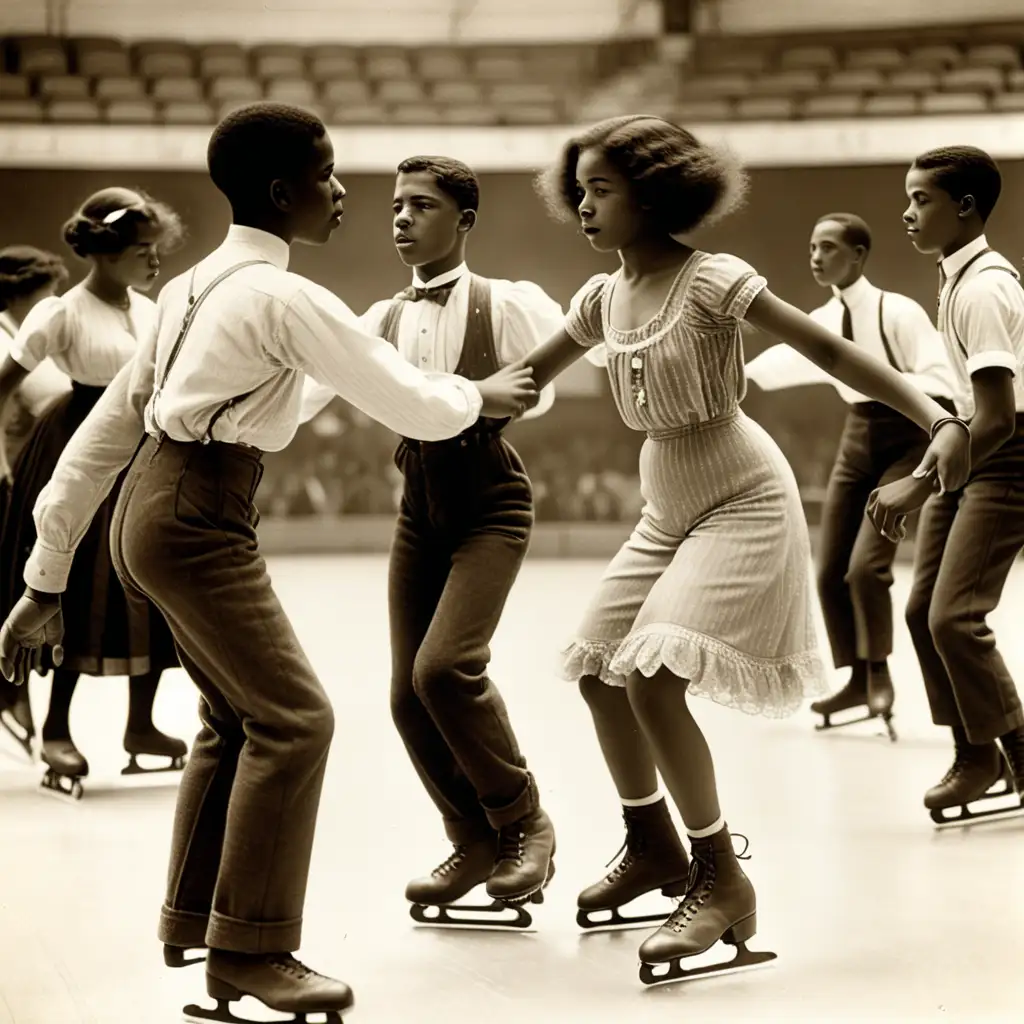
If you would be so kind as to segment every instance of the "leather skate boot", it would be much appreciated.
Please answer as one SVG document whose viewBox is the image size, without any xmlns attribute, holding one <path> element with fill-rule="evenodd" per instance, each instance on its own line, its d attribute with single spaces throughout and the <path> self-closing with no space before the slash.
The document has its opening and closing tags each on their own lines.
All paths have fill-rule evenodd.
<svg viewBox="0 0 1024 1024">
<path fill-rule="evenodd" d="M 1024 807 L 1024 728 L 1019 728 L 1000 737 L 1000 742 L 1010 773 L 1015 791 L 1020 798 Z"/>
<path fill-rule="evenodd" d="M 140 774 L 157 771 L 177 771 L 183 768 L 188 748 L 187 744 L 179 738 L 168 736 L 152 725 L 146 732 L 133 732 L 126 729 L 123 740 L 124 749 L 129 756 L 129 763 L 122 771 L 123 775 Z M 137 758 L 141 755 L 167 758 L 169 763 L 158 768 L 145 768 L 138 763 Z"/>
<path fill-rule="evenodd" d="M 868 705 L 868 678 L 867 663 L 858 660 L 854 665 L 848 682 L 839 690 L 830 696 L 822 700 L 813 702 L 810 707 L 813 713 L 824 715 L 827 719 L 831 714 Z"/>
<path fill-rule="evenodd" d="M 584 890 L 578 895 L 579 923 L 585 927 L 590 923 L 585 912 L 615 910 L 656 889 L 661 889 L 665 895 L 682 897 L 686 892 L 689 867 L 689 858 L 671 819 L 665 798 L 648 805 L 623 807 L 626 836 L 621 858 L 611 872 L 600 881 Z"/>
<path fill-rule="evenodd" d="M 647 964 L 665 963 L 683 957 L 698 955 L 710 949 L 720 940 L 733 945 L 750 940 L 756 930 L 756 899 L 752 885 L 739 864 L 728 828 L 724 827 L 710 837 L 692 840 L 689 885 L 686 895 L 664 924 L 640 946 L 640 960 Z"/>
<path fill-rule="evenodd" d="M 228 1002 L 236 1001 L 247 995 L 276 1011 L 304 1014 L 346 1010 L 354 1004 L 353 992 L 346 983 L 315 973 L 290 954 L 242 954 L 220 950 L 210 950 L 207 962 L 207 992 L 213 999 Z"/>
<path fill-rule="evenodd" d="M 924 806 L 931 811 L 963 806 L 979 799 L 1004 775 L 1005 766 L 996 743 L 974 745 L 969 742 L 965 730 L 961 727 L 953 727 L 955 753 L 953 764 L 939 783 L 928 790 L 924 797 Z"/>
<path fill-rule="evenodd" d="M 883 661 L 869 665 L 867 676 L 867 704 L 869 711 L 873 714 L 884 718 L 890 716 L 894 701 L 894 689 L 887 661 Z"/>
<path fill-rule="evenodd" d="M 428 876 L 415 879 L 408 884 L 405 891 L 406 899 L 415 904 L 438 906 L 456 902 L 489 878 L 494 870 L 497 854 L 497 833 L 489 838 L 466 844 L 455 844 L 454 852 Z"/>
<path fill-rule="evenodd" d="M 531 898 L 536 903 L 542 902 L 542 890 L 554 874 L 553 858 L 556 847 L 555 834 L 551 820 L 542 808 L 538 807 L 518 821 L 499 829 L 497 864 L 487 883 L 486 889 L 490 898 L 511 904 L 523 903 Z"/>
</svg>

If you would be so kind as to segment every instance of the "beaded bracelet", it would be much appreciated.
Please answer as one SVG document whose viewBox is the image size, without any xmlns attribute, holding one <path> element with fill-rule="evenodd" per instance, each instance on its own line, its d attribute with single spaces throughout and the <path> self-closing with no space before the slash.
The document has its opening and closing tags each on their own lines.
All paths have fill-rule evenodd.
<svg viewBox="0 0 1024 1024">
<path fill-rule="evenodd" d="M 931 425 L 930 432 L 930 439 L 933 441 L 937 433 L 942 427 L 949 423 L 954 423 L 960 426 L 967 431 L 970 437 L 970 427 L 968 423 L 956 416 L 946 416 L 938 419 Z"/>
</svg>

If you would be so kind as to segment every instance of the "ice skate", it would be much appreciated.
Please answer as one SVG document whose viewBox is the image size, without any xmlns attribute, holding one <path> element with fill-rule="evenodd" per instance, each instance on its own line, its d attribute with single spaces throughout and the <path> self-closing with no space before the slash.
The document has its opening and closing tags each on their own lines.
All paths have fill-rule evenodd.
<svg viewBox="0 0 1024 1024">
<path fill-rule="evenodd" d="M 80 781 L 89 775 L 89 764 L 70 738 L 57 740 L 43 740 L 41 759 L 48 767 L 41 783 L 42 791 L 75 800 L 80 800 L 84 792 Z"/>
<path fill-rule="evenodd" d="M 669 913 L 625 916 L 621 912 L 621 908 L 649 892 L 660 889 L 666 897 L 683 897 L 686 891 L 689 867 L 689 859 L 669 814 L 667 803 L 664 798 L 655 803 L 639 807 L 625 806 L 622 811 L 626 829 L 626 841 L 611 863 L 622 854 L 615 868 L 600 881 L 579 893 L 577 924 L 588 932 L 611 930 L 626 930 L 664 921 Z"/>
<path fill-rule="evenodd" d="M 34 760 L 33 740 L 36 735 L 27 685 L 18 688 L 10 704 L 6 695 L 0 693 L 0 724 L 14 739 L 22 749 L 30 761 Z M 4 688 L 8 688 L 8 683 Z"/>
<path fill-rule="evenodd" d="M 154 727 L 146 732 L 126 732 L 124 738 L 124 749 L 129 755 L 129 764 L 121 770 L 121 775 L 131 775 L 148 774 L 183 770 L 188 749 L 187 744 L 178 738 L 170 737 Z M 138 756 L 167 758 L 169 763 L 153 767 L 148 767 L 138 762 Z"/>
<path fill-rule="evenodd" d="M 486 884 L 487 895 L 504 905 L 517 908 L 530 917 L 523 905 L 528 902 L 539 905 L 543 902 L 543 891 L 555 873 L 554 857 L 556 846 L 553 824 L 545 812 L 539 807 L 523 818 L 499 829 L 496 865 Z"/>
<path fill-rule="evenodd" d="M 248 1019 L 237 1016 L 230 1010 L 230 1004 L 248 996 L 260 1002 L 269 1010 L 293 1014 L 292 1018 L 278 1018 L 283 1022 L 312 1022 L 309 1015 L 316 1015 L 323 1024 L 341 1024 L 342 1012 L 353 1007 L 354 999 L 351 989 L 344 983 L 316 973 L 289 954 L 250 955 L 211 950 L 208 957 L 206 974 L 207 994 L 218 1003 L 215 1009 L 206 1009 L 196 1004 L 188 1004 L 184 1009 L 184 1020 L 196 1024 L 212 1021 L 228 1024 L 258 1024 Z"/>
<path fill-rule="evenodd" d="M 941 781 L 926 792 L 923 803 L 937 825 L 959 824 L 978 819 L 1004 815 L 1020 810 L 1020 798 L 1015 795 L 1010 773 L 996 743 L 976 745 L 970 744 L 963 729 L 959 727 L 953 729 L 955 748 L 953 764 Z M 975 807 L 1001 797 L 1017 797 L 1010 802 L 995 806 Z"/>
<path fill-rule="evenodd" d="M 891 679 L 887 669 L 870 671 L 866 663 L 858 662 L 845 686 L 829 697 L 811 704 L 811 711 L 822 716 L 823 721 L 814 727 L 820 732 L 862 723 L 881 717 L 891 740 L 895 740 L 896 735 L 891 723 L 893 694 Z M 861 708 L 864 713 L 860 716 L 837 722 L 831 721 L 834 714 Z M 879 677 L 873 682 L 869 679 L 873 676 Z M 872 709 L 872 689 L 874 704 Z"/>
<path fill-rule="evenodd" d="M 646 986 L 722 974 L 761 966 L 777 958 L 774 952 L 752 952 L 745 945 L 756 933 L 756 899 L 752 885 L 740 867 L 728 828 L 724 827 L 709 838 L 692 840 L 692 859 L 687 893 L 662 927 L 640 946 L 640 979 Z M 682 966 L 683 961 L 711 950 L 720 941 L 737 948 L 733 960 L 705 966 L 687 969 Z"/>
<path fill-rule="evenodd" d="M 1019 728 L 1001 737 L 999 741 L 1005 757 L 1015 792 L 1021 799 L 1021 804 L 1024 808 L 1024 728 Z"/>
<path fill-rule="evenodd" d="M 457 902 L 488 880 L 495 867 L 497 852 L 497 834 L 489 838 L 466 844 L 456 844 L 453 853 L 428 876 L 410 881 L 404 895 L 411 902 L 410 914 L 417 925 L 461 929 L 525 930 L 531 926 L 532 920 L 525 908 L 508 906 L 495 899 L 491 904 L 461 904 Z"/>
</svg>

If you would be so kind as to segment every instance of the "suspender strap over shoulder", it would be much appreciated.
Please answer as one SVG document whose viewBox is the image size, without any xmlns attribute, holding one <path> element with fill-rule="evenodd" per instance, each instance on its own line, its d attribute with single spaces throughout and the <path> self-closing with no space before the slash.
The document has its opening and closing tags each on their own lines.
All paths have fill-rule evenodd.
<svg viewBox="0 0 1024 1024">
<path fill-rule="evenodd" d="M 237 272 L 249 266 L 269 263 L 269 261 L 256 259 L 246 261 L 233 265 L 214 278 L 197 297 L 193 294 L 196 268 L 193 268 L 189 284 L 188 305 L 179 332 L 159 380 L 154 389 L 154 412 L 156 400 L 159 396 L 178 357 L 200 307 L 215 287 Z M 209 443 L 212 438 L 212 428 L 223 413 L 253 393 L 249 391 L 222 404 L 213 415 L 203 436 L 200 440 L 203 444 Z"/>
<path fill-rule="evenodd" d="M 899 372 L 904 372 L 903 368 L 900 362 L 896 357 L 885 330 L 883 314 L 885 292 L 880 290 L 878 312 L 878 326 L 880 337 L 888 359 L 892 367 Z"/>
</svg>

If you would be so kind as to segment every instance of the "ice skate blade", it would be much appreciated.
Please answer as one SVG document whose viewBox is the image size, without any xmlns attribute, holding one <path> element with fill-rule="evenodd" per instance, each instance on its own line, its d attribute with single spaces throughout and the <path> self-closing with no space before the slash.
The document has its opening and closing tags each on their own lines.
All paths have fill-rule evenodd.
<svg viewBox="0 0 1024 1024">
<path fill-rule="evenodd" d="M 764 952 L 750 951 L 744 943 L 738 943 L 735 957 L 729 961 L 697 968 L 686 969 L 681 966 L 683 960 L 688 958 L 679 958 L 663 964 L 641 964 L 639 975 L 641 981 L 645 986 L 652 987 L 666 984 L 706 978 L 762 968 L 778 958 L 775 952 Z"/>
<path fill-rule="evenodd" d="M 141 755 L 129 754 L 129 764 L 121 770 L 121 776 L 144 775 L 182 771 L 185 765 L 185 757 L 173 757 L 168 764 L 150 768 L 139 764 L 137 758 L 139 756 L 154 756 L 158 757 L 164 755 Z"/>
<path fill-rule="evenodd" d="M 183 1020 L 188 1024 L 205 1024 L 212 1021 L 222 1024 L 268 1024 L 266 1021 L 253 1021 L 249 1018 L 239 1017 L 231 1012 L 229 1003 L 224 1000 L 217 1000 L 217 1008 L 207 1009 L 196 1004 L 189 1004 L 183 1008 Z M 280 1017 L 269 1024 L 342 1024 L 343 1019 L 340 1011 L 317 1011 L 306 1013 L 296 1013 L 289 1017 Z"/>
<path fill-rule="evenodd" d="M 849 726 L 880 720 L 886 730 L 890 742 L 896 742 L 898 737 L 892 723 L 892 715 L 883 713 L 866 713 L 860 717 L 838 722 L 832 722 L 831 718 L 833 714 L 841 713 L 843 712 L 815 712 L 822 715 L 822 721 L 815 724 L 815 730 L 821 732 L 845 728 Z"/>
<path fill-rule="evenodd" d="M 962 826 L 978 820 L 999 820 L 1019 815 L 1024 809 L 1024 799 L 1017 797 L 1010 779 L 1002 778 L 1002 788 L 989 790 L 982 796 L 966 805 L 950 808 L 931 809 L 929 813 L 932 820 L 938 827 Z M 973 809 L 978 805 L 996 799 L 1014 797 L 1017 802 L 991 808 Z"/>
<path fill-rule="evenodd" d="M 578 910 L 576 920 L 583 934 L 598 934 L 603 932 L 637 930 L 664 923 L 671 911 L 667 909 L 663 913 L 629 916 L 621 914 L 619 908 L 612 908 L 608 910 Z M 596 920 L 595 915 L 611 914 L 607 920 Z"/>
<path fill-rule="evenodd" d="M 84 790 L 79 777 L 62 776 L 48 769 L 40 784 L 40 791 L 47 795 L 55 797 L 66 802 L 79 802 L 83 796 Z M 70 780 L 65 787 L 64 780 Z"/>
<path fill-rule="evenodd" d="M 29 734 L 16 723 L 9 722 L 7 718 L 7 712 L 0 712 L 0 724 L 5 730 L 15 741 L 27 757 L 30 762 L 34 762 L 35 758 L 32 741 L 33 737 L 28 735 Z"/>
<path fill-rule="evenodd" d="M 205 950 L 195 947 L 185 948 L 164 944 L 164 961 L 166 966 L 173 969 L 179 969 L 206 962 Z M 186 954 L 202 951 L 203 955 L 190 957 Z"/>
<path fill-rule="evenodd" d="M 496 900 L 489 905 L 462 905 L 458 904 L 436 905 L 413 903 L 410 907 L 410 915 L 419 927 L 431 927 L 451 929 L 510 931 L 536 931 L 531 914 L 522 906 L 512 906 Z M 460 914 L 483 916 L 461 918 Z"/>
</svg>

